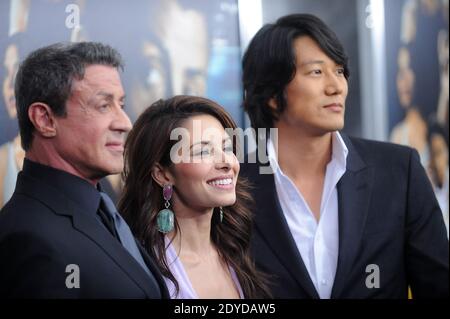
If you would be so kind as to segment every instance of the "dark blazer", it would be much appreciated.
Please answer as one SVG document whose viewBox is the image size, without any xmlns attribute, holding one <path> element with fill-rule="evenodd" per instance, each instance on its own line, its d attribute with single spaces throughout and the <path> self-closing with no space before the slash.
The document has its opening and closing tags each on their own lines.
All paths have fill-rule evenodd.
<svg viewBox="0 0 450 319">
<path fill-rule="evenodd" d="M 141 266 L 106 229 L 96 218 L 95 213 L 99 205 L 100 199 L 96 203 L 75 201 L 70 191 L 75 185 L 59 185 L 56 180 L 63 174 L 56 174 L 53 179 L 43 180 L 29 173 L 30 162 L 26 160 L 23 171 L 19 173 L 15 191 L 11 199 L 0 212 L 0 298 L 156 298 L 160 289 L 162 298 L 170 298 L 163 279 L 155 264 L 138 243 L 138 245 L 149 269 L 154 275 L 156 282 L 150 278 Z M 66 272 L 66 267 L 72 263 L 79 267 L 80 287 L 68 289 L 66 285 L 66 279 L 74 270 Z M 93 204 L 93 214 L 86 212 L 88 206 Z M 69 179 L 77 184 L 76 177 L 72 175 Z M 34 169 L 40 164 L 33 163 Z M 63 180 L 67 181 L 67 176 L 63 176 Z M 89 191 L 87 187 L 80 190 Z M 98 192 L 91 186 L 92 190 Z"/>
<path fill-rule="evenodd" d="M 347 170 L 338 184 L 339 244 L 338 264 L 331 298 L 407 298 L 409 285 L 415 298 L 449 297 L 449 247 L 442 215 L 430 183 L 415 150 L 402 146 L 347 137 L 342 135 L 349 151 L 347 159 Z M 275 298 L 319 298 L 317 293 L 295 244 L 281 209 L 276 193 L 273 175 L 259 175 L 260 163 L 254 164 L 243 163 L 241 167 L 241 176 L 248 177 L 254 186 L 253 195 L 256 202 L 254 230 L 252 237 L 252 253 L 258 267 L 273 276 L 272 289 Z M 366 287 L 366 279 L 374 272 L 370 268 L 371 263 L 378 266 L 380 277 L 380 288 L 370 288 Z"/>
</svg>

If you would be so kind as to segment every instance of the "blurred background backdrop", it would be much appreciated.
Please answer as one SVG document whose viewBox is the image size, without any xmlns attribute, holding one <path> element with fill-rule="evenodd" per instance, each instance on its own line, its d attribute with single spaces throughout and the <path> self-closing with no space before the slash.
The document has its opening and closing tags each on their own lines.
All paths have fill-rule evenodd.
<svg viewBox="0 0 450 319">
<path fill-rule="evenodd" d="M 0 207 L 9 199 L 14 189 L 17 173 L 21 168 L 24 156 L 18 136 L 14 94 L 14 78 L 20 61 L 30 52 L 42 46 L 61 41 L 100 41 L 110 44 L 122 53 L 126 65 L 122 78 L 127 96 L 126 110 L 133 122 L 145 108 L 158 99 L 178 94 L 191 94 L 209 97 L 224 106 L 231 114 L 239 126 L 246 127 L 250 124 L 242 110 L 241 57 L 252 36 L 263 24 L 273 22 L 281 16 L 293 13 L 314 13 L 333 28 L 343 43 L 350 58 L 351 75 L 346 110 L 346 122 L 344 132 L 351 135 L 409 145 L 416 148 L 433 184 L 448 227 L 448 146 L 449 68 L 448 29 L 448 0 L 182 0 L 0 0 L 0 80 L 2 91 L 0 102 Z M 102 182 L 112 195 L 120 192 L 120 176 L 113 176 Z"/>
</svg>

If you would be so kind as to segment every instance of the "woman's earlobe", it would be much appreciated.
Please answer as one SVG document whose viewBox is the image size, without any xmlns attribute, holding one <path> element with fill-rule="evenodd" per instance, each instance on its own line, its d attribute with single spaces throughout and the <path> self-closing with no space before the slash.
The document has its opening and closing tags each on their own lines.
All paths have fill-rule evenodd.
<svg viewBox="0 0 450 319">
<path fill-rule="evenodd" d="M 159 163 L 157 163 L 152 167 L 151 171 L 151 175 L 153 179 L 159 186 L 163 187 L 168 184 L 173 184 L 173 182 L 169 174 L 166 170 L 166 169 L 162 167 Z"/>
<path fill-rule="evenodd" d="M 277 109 L 277 105 L 275 97 L 273 97 L 269 99 L 268 102 L 269 107 L 274 111 L 278 110 Z"/>
<path fill-rule="evenodd" d="M 151 175 L 152 179 L 160 186 L 163 187 L 163 184 L 161 183 L 160 176 L 160 167 L 159 167 L 156 165 L 151 168 Z"/>
</svg>

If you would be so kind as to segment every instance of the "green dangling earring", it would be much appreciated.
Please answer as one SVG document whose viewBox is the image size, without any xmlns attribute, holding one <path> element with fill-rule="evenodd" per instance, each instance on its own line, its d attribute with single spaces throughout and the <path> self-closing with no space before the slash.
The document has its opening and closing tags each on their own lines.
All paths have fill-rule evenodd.
<svg viewBox="0 0 450 319">
<path fill-rule="evenodd" d="M 165 201 L 165 209 L 160 210 L 157 215 L 157 227 L 158 231 L 165 234 L 168 233 L 174 229 L 174 214 L 173 212 L 170 208 L 169 210 L 170 204 L 169 200 L 171 199 L 173 191 L 172 187 L 173 186 L 169 184 L 164 186 L 163 191 L 163 196 Z"/>
<path fill-rule="evenodd" d="M 223 208 L 221 207 L 219 207 L 219 213 L 220 221 L 222 224 L 223 218 Z"/>
</svg>

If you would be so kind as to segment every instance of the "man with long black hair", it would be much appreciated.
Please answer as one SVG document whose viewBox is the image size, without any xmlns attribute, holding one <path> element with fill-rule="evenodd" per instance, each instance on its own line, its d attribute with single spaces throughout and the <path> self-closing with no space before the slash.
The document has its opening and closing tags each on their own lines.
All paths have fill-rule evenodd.
<svg viewBox="0 0 450 319">
<path fill-rule="evenodd" d="M 273 174 L 260 174 L 261 163 L 242 165 L 241 172 L 254 183 L 255 211 L 255 229 L 252 242 L 254 259 L 261 270 L 273 275 L 273 295 L 278 298 L 407 298 L 409 286 L 414 298 L 448 297 L 448 271 L 449 251 L 444 222 L 430 183 L 416 151 L 407 147 L 349 137 L 338 132 L 343 128 L 349 73 L 346 54 L 340 42 L 332 30 L 316 17 L 308 14 L 295 14 L 280 18 L 276 23 L 265 25 L 253 38 L 243 58 L 244 107 L 248 114 L 253 128 L 277 128 L 278 141 L 272 135 L 267 142 L 267 153 Z"/>
</svg>

